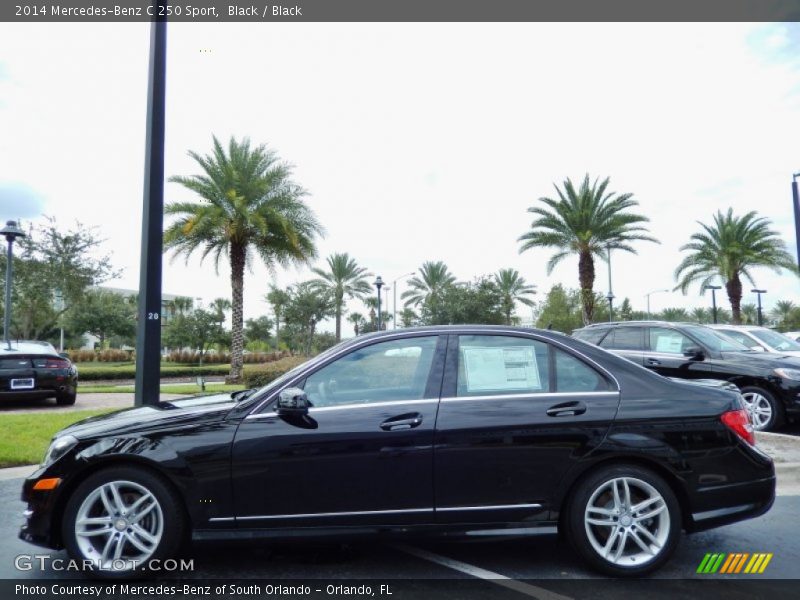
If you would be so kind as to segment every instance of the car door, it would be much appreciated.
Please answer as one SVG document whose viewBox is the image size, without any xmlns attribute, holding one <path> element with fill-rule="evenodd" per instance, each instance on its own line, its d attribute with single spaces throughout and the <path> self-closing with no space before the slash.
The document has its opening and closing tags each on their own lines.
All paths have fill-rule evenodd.
<svg viewBox="0 0 800 600">
<path fill-rule="evenodd" d="M 564 347 L 522 335 L 451 335 L 436 431 L 434 465 L 437 523 L 511 521 L 541 518 L 545 516 L 561 478 L 575 463 L 603 439 L 616 413 L 620 396 L 615 383 L 586 360 Z"/>
<path fill-rule="evenodd" d="M 663 326 L 653 326 L 648 328 L 646 339 L 647 347 L 644 353 L 644 366 L 666 376 L 687 379 L 714 378 L 712 361 L 704 359 L 711 358 L 707 349 L 699 343 L 677 329 Z M 702 359 L 698 359 L 687 356 L 683 353 L 692 348 L 699 348 L 704 350 L 706 357 Z"/>
<path fill-rule="evenodd" d="M 617 327 L 610 331 L 602 340 L 599 345 L 603 348 L 608 350 L 639 365 L 643 365 L 644 355 L 644 327 L 632 325 Z"/>
<path fill-rule="evenodd" d="M 268 407 L 247 417 L 237 430 L 232 450 L 232 477 L 236 520 L 240 527 L 288 527 L 326 525 L 398 524 L 433 520 L 432 455 L 433 436 L 443 368 L 446 336 L 425 335 L 382 341 L 359 346 L 327 362 L 306 377 L 302 383 L 311 406 L 306 417 L 280 417 Z"/>
</svg>

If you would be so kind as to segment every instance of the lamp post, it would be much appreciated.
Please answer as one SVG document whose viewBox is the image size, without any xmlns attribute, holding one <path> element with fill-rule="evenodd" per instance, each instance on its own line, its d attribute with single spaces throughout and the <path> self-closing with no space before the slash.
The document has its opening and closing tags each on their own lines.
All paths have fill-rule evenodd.
<svg viewBox="0 0 800 600">
<path fill-rule="evenodd" d="M 797 180 L 800 176 L 800 172 L 793 174 L 792 188 L 793 198 L 793 204 L 795 223 L 796 244 L 798 256 L 798 264 L 800 267 L 800 193 L 798 190 L 798 182 Z"/>
<path fill-rule="evenodd" d="M 16 238 L 21 237 L 25 237 L 26 234 L 20 229 L 15 221 L 9 220 L 4 228 L 0 230 L 0 234 L 4 235 L 8 244 L 7 251 L 7 265 L 6 272 L 5 295 L 4 335 L 8 350 L 11 350 L 10 337 L 10 331 L 12 302 L 11 297 L 13 273 L 13 244 Z"/>
<path fill-rule="evenodd" d="M 766 293 L 768 290 L 760 289 L 753 289 L 750 291 L 757 294 L 757 305 L 758 325 L 762 327 L 763 323 L 762 310 L 761 295 Z"/>
<path fill-rule="evenodd" d="M 398 277 L 392 282 L 393 296 L 393 329 L 397 328 L 396 308 L 397 292 L 397 282 L 401 280 L 414 274 L 416 272 L 412 272 L 404 274 Z"/>
<path fill-rule="evenodd" d="M 612 289 L 611 257 L 611 247 L 608 243 L 606 247 L 607 249 L 608 271 L 608 294 L 606 295 L 609 305 L 609 322 L 613 321 L 613 303 L 614 297 Z"/>
<path fill-rule="evenodd" d="M 650 320 L 650 297 L 652 294 L 664 292 L 669 292 L 669 289 L 657 289 L 659 290 L 654 290 L 645 294 L 646 300 L 646 305 L 647 319 Z"/>
<path fill-rule="evenodd" d="M 381 309 L 381 289 L 384 284 L 382 278 L 379 274 L 375 280 L 374 284 L 377 289 L 377 329 L 379 332 L 382 328 Z"/>
<path fill-rule="evenodd" d="M 712 307 L 713 323 L 717 325 L 717 308 L 715 295 L 716 291 L 721 289 L 721 286 L 707 285 L 703 288 L 712 290 Z"/>
</svg>

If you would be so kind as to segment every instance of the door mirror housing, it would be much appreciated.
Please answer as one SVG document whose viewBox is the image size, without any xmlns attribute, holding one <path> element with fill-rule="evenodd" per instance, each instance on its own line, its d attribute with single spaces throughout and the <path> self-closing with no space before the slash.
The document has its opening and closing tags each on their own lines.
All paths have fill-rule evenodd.
<svg viewBox="0 0 800 600">
<path fill-rule="evenodd" d="M 756 345 L 751 348 L 751 349 L 758 352 L 765 352 L 767 351 L 766 348 L 760 345 Z"/>
<path fill-rule="evenodd" d="M 304 390 L 295 387 L 285 389 L 279 393 L 275 408 L 276 413 L 280 415 L 295 416 L 308 414 L 309 402 Z"/>
<path fill-rule="evenodd" d="M 705 358 L 705 354 L 702 348 L 698 347 L 691 347 L 684 350 L 683 355 L 693 360 L 702 360 Z"/>
</svg>

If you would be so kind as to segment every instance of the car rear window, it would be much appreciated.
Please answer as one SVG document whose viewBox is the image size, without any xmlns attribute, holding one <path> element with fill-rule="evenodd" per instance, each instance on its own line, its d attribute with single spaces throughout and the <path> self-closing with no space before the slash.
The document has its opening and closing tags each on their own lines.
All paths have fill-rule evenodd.
<svg viewBox="0 0 800 600">
<path fill-rule="evenodd" d="M 18 358 L 4 358 L 0 359 L 0 369 L 10 369 L 29 368 L 31 367 L 31 363 L 30 359 L 26 358 Z"/>
<path fill-rule="evenodd" d="M 589 329 L 575 330 L 572 335 L 577 339 L 593 344 L 597 345 L 608 330 L 607 328 L 593 328 Z"/>
</svg>

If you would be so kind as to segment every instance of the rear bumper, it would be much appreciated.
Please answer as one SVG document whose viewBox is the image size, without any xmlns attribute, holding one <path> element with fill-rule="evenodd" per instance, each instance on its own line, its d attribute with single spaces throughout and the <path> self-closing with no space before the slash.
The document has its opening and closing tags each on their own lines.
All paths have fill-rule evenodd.
<svg viewBox="0 0 800 600">
<path fill-rule="evenodd" d="M 775 498 L 776 479 L 773 472 L 773 476 L 758 480 L 718 486 L 698 492 L 704 510 L 692 513 L 687 520 L 686 527 L 687 531 L 692 532 L 700 531 L 760 516 L 768 511 L 771 507 Z"/>
</svg>

